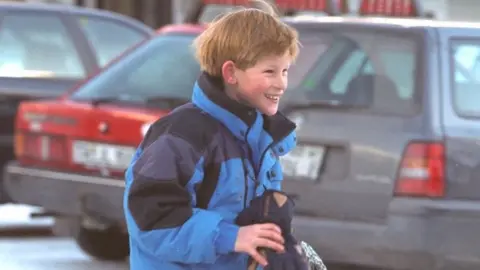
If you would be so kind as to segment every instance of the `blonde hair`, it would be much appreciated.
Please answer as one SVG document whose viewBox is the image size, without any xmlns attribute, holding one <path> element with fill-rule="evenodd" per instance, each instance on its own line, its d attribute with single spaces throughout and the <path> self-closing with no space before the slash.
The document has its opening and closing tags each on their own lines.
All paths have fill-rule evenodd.
<svg viewBox="0 0 480 270">
<path fill-rule="evenodd" d="M 294 62 L 298 53 L 298 34 L 296 30 L 279 19 L 273 7 L 264 1 L 252 1 L 256 8 L 247 8 L 235 11 L 225 14 L 210 24 L 204 32 L 196 38 L 194 44 L 196 51 L 196 57 L 200 64 L 202 70 L 210 75 L 220 77 L 222 73 L 222 66 L 225 62 L 230 60 L 234 62 L 237 67 L 244 70 L 255 65 L 260 58 L 273 55 L 282 56 L 287 52 Z"/>
</svg>

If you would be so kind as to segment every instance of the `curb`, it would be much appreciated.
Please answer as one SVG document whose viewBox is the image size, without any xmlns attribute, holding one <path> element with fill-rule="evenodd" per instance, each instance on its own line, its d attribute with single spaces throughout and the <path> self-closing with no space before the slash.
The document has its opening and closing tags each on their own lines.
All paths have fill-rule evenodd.
<svg viewBox="0 0 480 270">
<path fill-rule="evenodd" d="M 0 222 L 0 240 L 4 237 L 28 237 L 49 236 L 53 236 L 53 224 L 49 222 L 37 222 L 34 221 L 30 222 L 6 222 L 4 223 Z"/>
<path fill-rule="evenodd" d="M 54 236 L 53 231 L 51 226 L 24 226 L 26 225 L 18 226 L 1 226 L 0 224 L 0 241 L 1 241 L 3 237 L 37 237 L 42 236 L 49 237 Z"/>
<path fill-rule="evenodd" d="M 18 226 L 12 225 L 4 226 L 0 225 L 0 241 L 4 237 L 22 237 L 49 236 L 53 236 L 52 226 L 42 225 L 27 225 L 23 224 Z"/>
</svg>

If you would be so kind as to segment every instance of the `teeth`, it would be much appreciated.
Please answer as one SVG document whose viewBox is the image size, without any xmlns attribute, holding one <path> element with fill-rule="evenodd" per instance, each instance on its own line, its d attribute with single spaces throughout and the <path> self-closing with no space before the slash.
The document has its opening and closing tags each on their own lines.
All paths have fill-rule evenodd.
<svg viewBox="0 0 480 270">
<path fill-rule="evenodd" d="M 268 95 L 266 94 L 265 96 L 270 99 L 277 101 L 278 101 L 280 97 L 278 96 Z"/>
</svg>

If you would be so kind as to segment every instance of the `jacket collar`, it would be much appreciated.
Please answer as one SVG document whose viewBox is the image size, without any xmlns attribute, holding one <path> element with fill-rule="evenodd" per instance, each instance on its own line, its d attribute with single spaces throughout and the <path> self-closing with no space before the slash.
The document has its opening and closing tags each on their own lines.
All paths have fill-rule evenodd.
<svg viewBox="0 0 480 270">
<path fill-rule="evenodd" d="M 224 92 L 222 82 L 217 79 L 212 77 L 205 73 L 202 73 L 196 83 L 194 89 L 192 98 L 192 102 L 221 122 L 238 138 L 243 140 L 248 130 L 259 121 L 263 122 L 263 128 L 272 138 L 273 142 L 278 142 L 292 133 L 297 128 L 295 124 L 279 112 L 273 116 L 267 116 L 262 114 L 257 110 L 246 105 L 240 103 L 229 98 Z"/>
</svg>

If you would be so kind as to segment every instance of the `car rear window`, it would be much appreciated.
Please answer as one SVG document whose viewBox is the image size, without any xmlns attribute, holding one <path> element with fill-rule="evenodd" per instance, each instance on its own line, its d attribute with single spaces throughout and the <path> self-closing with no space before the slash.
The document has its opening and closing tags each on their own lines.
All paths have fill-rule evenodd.
<svg viewBox="0 0 480 270">
<path fill-rule="evenodd" d="M 89 100 L 107 98 L 116 98 L 119 100 L 144 102 L 151 98 L 166 96 L 177 98 L 188 98 L 191 96 L 192 88 L 200 72 L 200 68 L 193 54 L 191 45 L 195 35 L 162 35 L 149 41 L 135 50 L 107 69 L 101 74 L 88 82 L 72 95 L 72 99 L 85 99 Z"/>
<path fill-rule="evenodd" d="M 77 90 L 70 98 L 78 100 L 91 100 L 108 99 L 112 102 L 116 100 L 125 102 L 146 103 L 159 98 L 190 99 L 194 84 L 200 73 L 200 67 L 194 56 L 192 45 L 195 35 L 161 35 L 145 43 L 116 63 L 109 67 L 101 74 L 95 77 Z M 289 70 L 289 86 L 296 89 L 316 60 L 327 48 L 327 40 L 320 35 L 303 34 L 300 31 L 300 40 L 302 47 L 298 59 Z M 155 102 L 151 103 L 155 107 Z"/>
<path fill-rule="evenodd" d="M 383 113 L 399 115 L 409 115 L 418 111 L 418 79 L 416 73 L 418 65 L 419 45 L 417 36 L 404 33 L 375 32 L 371 30 L 365 30 L 352 31 L 339 29 L 323 35 L 324 39 L 329 40 L 328 47 L 323 54 L 315 60 L 314 66 L 303 79 L 300 86 L 294 90 L 295 96 L 301 91 L 307 100 L 358 108 L 366 112 Z"/>
<path fill-rule="evenodd" d="M 475 41 L 469 40 L 465 41 L 457 40 L 451 44 L 452 62 L 451 64 L 453 72 L 452 93 L 455 111 L 461 116 L 468 117 L 480 117 L 480 41 Z"/>
</svg>

